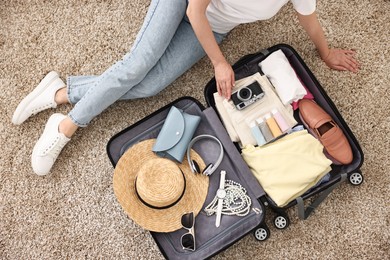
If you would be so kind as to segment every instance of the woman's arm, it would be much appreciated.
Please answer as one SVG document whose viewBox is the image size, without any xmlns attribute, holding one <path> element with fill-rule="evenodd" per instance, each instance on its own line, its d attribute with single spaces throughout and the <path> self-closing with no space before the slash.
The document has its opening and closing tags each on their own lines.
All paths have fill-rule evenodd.
<svg viewBox="0 0 390 260">
<path fill-rule="evenodd" d="M 329 49 L 327 41 L 325 37 L 324 32 L 317 18 L 316 12 L 309 15 L 302 15 L 298 13 L 298 18 L 300 23 L 311 39 L 315 45 L 321 57 L 328 67 L 339 70 L 348 70 L 354 72 L 358 72 L 359 64 L 353 55 L 357 54 L 351 50 Z"/>
<path fill-rule="evenodd" d="M 187 15 L 190 21 L 194 31 L 198 39 L 206 53 L 210 59 L 214 67 L 218 93 L 228 99 L 230 99 L 231 91 L 234 85 L 235 81 L 234 77 L 234 73 L 230 64 L 226 60 L 221 51 L 215 39 L 211 28 L 206 16 L 205 12 L 210 0 L 190 0 L 187 10 Z"/>
</svg>

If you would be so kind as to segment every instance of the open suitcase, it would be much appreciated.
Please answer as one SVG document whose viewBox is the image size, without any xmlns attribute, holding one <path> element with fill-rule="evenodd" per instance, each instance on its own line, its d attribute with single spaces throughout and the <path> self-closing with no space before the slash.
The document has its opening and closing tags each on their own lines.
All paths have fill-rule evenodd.
<svg viewBox="0 0 390 260">
<path fill-rule="evenodd" d="M 275 227 L 279 229 L 285 229 L 289 224 L 289 218 L 285 210 L 297 204 L 298 210 L 298 215 L 300 219 L 306 219 L 311 213 L 339 184 L 348 179 L 352 185 L 360 185 L 363 181 L 363 177 L 360 168 L 363 163 L 363 152 L 357 140 L 332 101 L 313 74 L 299 55 L 291 46 L 284 44 L 279 44 L 254 54 L 250 54 L 243 57 L 233 65 L 236 81 L 258 72 L 263 74 L 258 64 L 265 59 L 272 53 L 279 50 L 282 50 L 297 75 L 304 85 L 313 95 L 315 100 L 333 119 L 343 131 L 347 138 L 352 149 L 353 155 L 353 161 L 347 165 L 332 165 L 331 177 L 328 182 L 313 189 L 292 201 L 287 205 L 283 207 L 278 207 L 267 195 L 262 198 L 264 205 L 268 206 L 276 212 L 274 223 Z M 208 105 L 215 108 L 215 102 L 212 94 L 216 91 L 215 79 L 211 79 L 208 83 L 205 88 L 204 94 Z M 309 198 L 313 199 L 305 210 L 304 200 Z M 298 123 L 302 123 L 296 110 L 294 116 Z"/>
<path fill-rule="evenodd" d="M 227 173 L 226 178 L 241 184 L 246 190 L 252 202 L 250 213 L 243 217 L 222 215 L 221 227 L 215 228 L 215 217 L 206 216 L 202 211 L 196 216 L 196 251 L 183 250 L 180 241 L 181 236 L 185 233 L 184 229 L 168 233 L 150 232 L 166 259 L 205 259 L 217 254 L 228 247 L 247 234 L 253 231 L 256 239 L 261 241 L 267 239 L 271 233 L 265 223 L 265 206 L 270 206 L 277 214 L 274 220 L 275 227 L 282 230 L 288 226 L 289 220 L 286 209 L 298 204 L 300 218 L 305 219 L 312 211 L 335 187 L 348 178 L 352 184 L 358 185 L 364 180 L 360 170 L 363 160 L 363 153 L 356 139 L 337 110 L 335 106 L 303 61 L 292 47 L 285 45 L 276 45 L 266 50 L 246 56 L 237 62 L 233 67 L 237 80 L 261 71 L 257 64 L 271 53 L 277 50 L 282 50 L 295 70 L 297 74 L 314 96 L 317 103 L 328 112 L 345 133 L 353 150 L 353 162 L 347 165 L 332 167 L 332 176 L 330 180 L 291 202 L 285 207 L 277 207 L 267 195 L 241 156 L 239 146 L 232 142 L 223 125 L 216 110 L 213 95 L 216 90 L 215 81 L 211 80 L 205 87 L 205 98 L 209 107 L 205 108 L 200 102 L 190 97 L 183 97 L 161 108 L 145 118 L 123 130 L 111 138 L 107 145 L 107 152 L 111 162 L 115 168 L 118 161 L 128 148 L 143 140 L 157 137 L 169 111 L 172 106 L 182 109 L 186 113 L 201 116 L 201 121 L 194 135 L 209 134 L 218 138 L 222 143 L 224 150 L 224 156 L 222 162 L 214 174 L 210 175 L 209 187 L 205 205 L 213 200 L 219 185 L 219 171 L 224 169 Z M 200 154 L 206 164 L 210 163 L 215 161 L 218 153 L 213 143 L 201 142 L 195 144 L 193 148 Z M 315 200 L 305 211 L 304 207 L 304 200 L 314 196 Z"/>
</svg>

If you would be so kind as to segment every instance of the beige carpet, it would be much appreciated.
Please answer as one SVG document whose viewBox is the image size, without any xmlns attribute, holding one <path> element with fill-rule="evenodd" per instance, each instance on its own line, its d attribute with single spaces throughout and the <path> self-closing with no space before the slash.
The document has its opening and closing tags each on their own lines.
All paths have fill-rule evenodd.
<svg viewBox="0 0 390 260">
<path fill-rule="evenodd" d="M 149 0 L 122 1 L 118 0 L 70 0 L 48 1 L 2 0 L 0 6 L 0 139 L 1 143 L 0 162 L 1 175 L 0 186 L 0 259 L 162 259 L 161 255 L 151 236 L 126 217 L 114 196 L 112 188 L 113 169 L 105 151 L 107 140 L 117 132 L 171 101 L 183 95 L 190 95 L 204 102 L 203 87 L 213 75 L 210 63 L 206 58 L 156 97 L 138 101 L 120 102 L 107 110 L 88 127 L 79 131 L 63 151 L 49 176 L 40 177 L 33 174 L 30 164 L 31 151 L 48 118 L 54 111 L 66 113 L 72 107 L 66 106 L 40 113 L 20 126 L 11 125 L 11 117 L 20 100 L 33 89 L 44 75 L 51 70 L 59 71 L 61 76 L 83 74 L 99 74 L 128 51 L 147 11 Z M 362 169 L 365 179 L 361 186 L 355 187 L 347 183 L 343 184 L 305 221 L 298 220 L 295 207 L 290 210 L 291 226 L 283 231 L 276 230 L 269 221 L 272 235 L 265 243 L 257 242 L 252 235 L 248 235 L 214 258 L 223 259 L 390 259 L 390 166 L 389 159 L 390 137 L 389 73 L 390 69 L 390 2 L 386 0 L 363 0 L 341 1 L 318 1 L 318 12 L 331 46 L 355 48 L 363 68 L 356 74 L 329 70 L 320 60 L 313 46 L 299 25 L 290 5 L 286 7 L 272 20 L 236 27 L 221 47 L 231 63 L 242 56 L 282 42 L 292 45 L 302 56 L 329 94 L 361 144 L 366 157 Z M 274 216 L 268 212 L 268 220 Z"/>
</svg>

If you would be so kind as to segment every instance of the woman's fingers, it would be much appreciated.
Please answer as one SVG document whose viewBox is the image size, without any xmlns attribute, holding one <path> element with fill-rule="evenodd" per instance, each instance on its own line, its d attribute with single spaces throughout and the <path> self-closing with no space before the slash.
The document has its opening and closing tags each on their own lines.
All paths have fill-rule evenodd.
<svg viewBox="0 0 390 260">
<path fill-rule="evenodd" d="M 353 62 L 349 61 L 351 60 L 346 59 L 343 64 L 344 67 L 348 70 L 354 72 L 358 71 L 357 70 L 354 65 Z"/>
<path fill-rule="evenodd" d="M 357 69 L 360 68 L 360 64 L 354 56 L 348 56 L 350 61 L 353 62 L 353 65 L 354 63 Z"/>
<path fill-rule="evenodd" d="M 360 66 L 360 65 L 355 57 L 356 53 L 355 51 L 351 50 L 332 49 L 325 62 L 330 68 L 338 70 L 343 70 L 343 71 L 347 70 L 353 72 L 357 72 Z"/>
<path fill-rule="evenodd" d="M 219 95 L 222 96 L 222 89 L 219 82 L 217 81 L 216 80 L 217 90 Z"/>
<path fill-rule="evenodd" d="M 222 94 L 223 97 L 226 97 L 226 84 L 223 80 L 223 82 L 221 82 Z"/>
<path fill-rule="evenodd" d="M 219 95 L 225 97 L 226 99 L 230 99 L 231 94 L 233 85 L 231 81 L 219 81 L 217 84 L 217 88 Z"/>
<path fill-rule="evenodd" d="M 356 72 L 358 71 L 358 67 L 359 67 L 357 62 L 354 58 L 354 57 L 347 55 L 345 55 L 344 58 L 344 63 L 346 67 L 349 71 Z"/>
<path fill-rule="evenodd" d="M 222 63 L 215 67 L 215 76 L 217 84 L 217 88 L 219 95 L 225 97 L 226 99 L 230 99 L 231 92 L 234 84 L 234 73 L 229 63 Z"/>
<path fill-rule="evenodd" d="M 342 71 L 346 71 L 347 69 L 343 66 L 339 65 L 335 65 L 331 68 Z"/>
<path fill-rule="evenodd" d="M 228 99 L 230 99 L 232 91 L 233 87 L 234 89 L 235 83 L 235 75 L 233 71 L 232 70 L 231 77 L 231 87 L 229 89 L 227 95 L 228 93 Z"/>
<path fill-rule="evenodd" d="M 357 53 L 355 51 L 351 50 L 344 50 L 344 53 L 347 55 L 351 55 L 353 56 Z"/>
</svg>

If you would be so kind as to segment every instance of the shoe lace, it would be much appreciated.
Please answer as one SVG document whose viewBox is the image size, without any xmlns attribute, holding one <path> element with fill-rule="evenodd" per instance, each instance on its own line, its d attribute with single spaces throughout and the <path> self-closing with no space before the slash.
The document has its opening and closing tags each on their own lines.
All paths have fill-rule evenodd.
<svg viewBox="0 0 390 260">
<path fill-rule="evenodd" d="M 43 151 L 43 155 L 50 155 L 54 158 L 57 158 L 60 153 L 67 142 L 59 136 L 56 136 L 46 149 Z"/>
<path fill-rule="evenodd" d="M 32 114 L 35 114 L 41 111 L 52 107 L 55 104 L 52 102 L 50 102 L 46 104 L 35 108 L 31 110 Z"/>
</svg>

